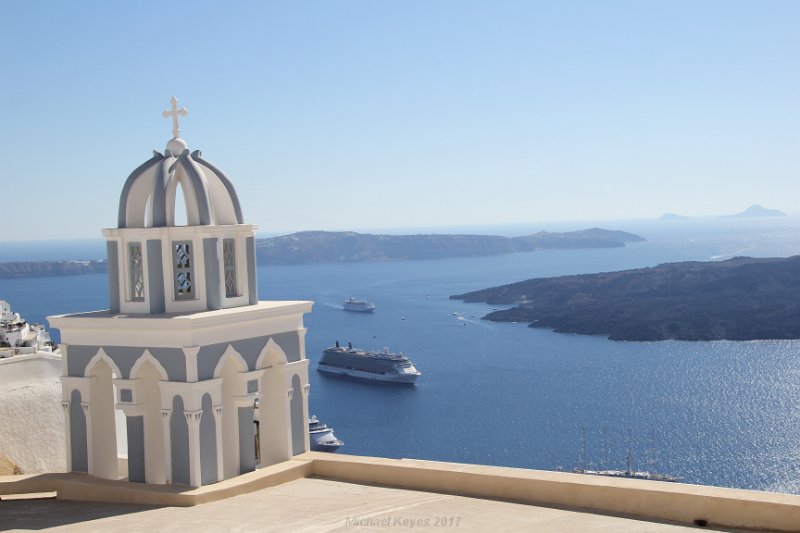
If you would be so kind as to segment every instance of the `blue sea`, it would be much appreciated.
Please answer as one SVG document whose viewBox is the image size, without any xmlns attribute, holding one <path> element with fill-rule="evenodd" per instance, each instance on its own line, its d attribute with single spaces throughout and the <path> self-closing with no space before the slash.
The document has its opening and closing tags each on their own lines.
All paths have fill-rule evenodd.
<svg viewBox="0 0 800 533">
<path fill-rule="evenodd" d="M 630 451 L 634 467 L 678 476 L 685 482 L 800 494 L 800 341 L 696 342 L 613 342 L 602 337 L 561 334 L 511 323 L 493 323 L 480 320 L 492 307 L 449 300 L 450 295 L 536 277 L 618 270 L 686 260 L 721 260 L 740 255 L 767 257 L 800 254 L 800 218 L 773 219 L 718 219 L 666 222 L 619 222 L 610 227 L 643 235 L 648 241 L 614 249 L 561 250 L 488 257 L 422 261 L 259 267 L 259 286 L 262 299 L 313 299 L 314 311 L 306 317 L 308 357 L 311 361 L 310 409 L 345 442 L 342 453 L 488 464 L 538 469 L 625 468 L 625 457 Z M 104 308 L 108 305 L 105 274 L 34 279 L 0 280 L 0 295 L 31 321 L 43 321 L 47 315 Z M 336 341 L 370 349 L 388 348 L 408 354 L 423 373 L 415 387 L 381 386 L 326 377 L 313 370 L 322 350 Z M 48 254 L 33 244 L 0 244 L 0 260 L 103 257 L 102 240 L 65 244 L 49 243 Z M 367 298 L 378 307 L 373 315 L 343 312 L 341 302 L 350 296 Z M 485 233 L 521 234 L 542 228 L 522 226 L 486 229 Z"/>
</svg>

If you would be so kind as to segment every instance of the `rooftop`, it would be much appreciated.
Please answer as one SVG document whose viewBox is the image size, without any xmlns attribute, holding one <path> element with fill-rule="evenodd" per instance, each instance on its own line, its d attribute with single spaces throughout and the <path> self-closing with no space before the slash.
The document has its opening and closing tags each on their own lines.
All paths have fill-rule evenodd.
<svg viewBox="0 0 800 533">
<path fill-rule="evenodd" d="M 21 530 L 106 531 L 112 528 L 133 531 L 258 531 L 447 530 L 463 532 L 482 531 L 642 531 L 663 532 L 695 529 L 696 524 L 727 531 L 796 531 L 800 520 L 800 496 L 732 489 L 487 466 L 325 454 L 310 452 L 281 463 L 208 486 L 197 488 L 151 485 L 96 479 L 79 473 L 0 477 L 0 528 Z M 50 491 L 60 499 L 16 499 L 20 493 L 40 493 Z"/>
<path fill-rule="evenodd" d="M 669 532 L 688 531 L 694 528 L 589 513 L 418 491 L 364 485 L 314 478 L 303 478 L 273 487 L 195 507 L 157 507 L 140 505 L 59 501 L 54 499 L 3 501 L 0 516 L 0 529 L 45 530 L 58 527 L 58 531 L 144 531 L 183 532 L 226 531 L 235 528 L 239 531 L 375 531 L 444 530 L 464 532 L 509 531 L 558 531 Z"/>
</svg>

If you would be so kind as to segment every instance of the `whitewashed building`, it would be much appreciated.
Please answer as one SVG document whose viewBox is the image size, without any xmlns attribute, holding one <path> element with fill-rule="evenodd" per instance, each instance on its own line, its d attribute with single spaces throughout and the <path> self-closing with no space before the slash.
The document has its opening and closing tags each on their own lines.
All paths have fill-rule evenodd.
<svg viewBox="0 0 800 533">
<path fill-rule="evenodd" d="M 172 109 L 163 113 L 173 118 L 173 135 L 163 154 L 158 152 L 131 173 L 120 195 L 117 228 L 102 230 L 107 242 L 110 302 L 108 310 L 48 317 L 52 326 L 61 330 L 63 362 L 62 403 L 66 419 L 67 470 L 110 479 L 125 477 L 136 482 L 205 485 L 284 460 L 309 449 L 307 425 L 308 363 L 305 354 L 303 315 L 311 310 L 311 301 L 258 301 L 254 225 L 245 224 L 236 192 L 228 178 L 197 151 L 191 152 L 179 133 L 178 117 L 186 114 L 173 97 Z M 119 459 L 114 411 L 126 413 L 127 470 Z M 254 401 L 260 400 L 259 436 L 255 434 Z M 175 209 L 186 209 L 186 225 L 176 225 Z M 176 206 L 179 187 L 185 204 Z"/>
</svg>

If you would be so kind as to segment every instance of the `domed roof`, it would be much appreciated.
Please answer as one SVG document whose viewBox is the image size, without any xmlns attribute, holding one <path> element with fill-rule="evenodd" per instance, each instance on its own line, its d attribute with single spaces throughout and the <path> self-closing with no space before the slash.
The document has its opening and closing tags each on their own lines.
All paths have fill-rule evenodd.
<svg viewBox="0 0 800 533">
<path fill-rule="evenodd" d="M 126 181 L 120 197 L 118 220 L 118 228 L 141 228 L 175 226 L 175 204 L 177 187 L 181 185 L 186 206 L 187 226 L 244 224 L 237 195 L 229 179 L 216 167 L 202 158 L 199 150 L 190 153 L 185 141 L 179 137 L 179 130 L 177 126 L 177 115 L 186 115 L 186 109 L 177 110 L 177 99 L 172 98 L 173 110 L 164 112 L 164 116 L 173 116 L 173 138 L 167 144 L 164 154 L 154 151 L 152 157 L 133 171 Z"/>
</svg>

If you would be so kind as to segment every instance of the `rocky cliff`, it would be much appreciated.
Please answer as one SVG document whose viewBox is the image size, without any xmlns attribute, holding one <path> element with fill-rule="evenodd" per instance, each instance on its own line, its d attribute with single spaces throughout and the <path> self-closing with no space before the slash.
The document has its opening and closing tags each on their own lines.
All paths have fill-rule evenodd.
<svg viewBox="0 0 800 533">
<path fill-rule="evenodd" d="M 742 257 L 720 262 L 689 262 L 662 264 L 656 267 L 616 272 L 529 280 L 450 297 L 468 302 L 515 305 L 511 309 L 492 312 L 483 318 L 490 320 L 512 322 L 528 322 L 530 326 L 552 328 L 558 332 L 605 335 L 614 340 L 710 340 L 791 339 L 800 338 L 800 255 L 788 258 L 755 259 Z"/>
<path fill-rule="evenodd" d="M 594 228 L 586 230 L 564 233 L 539 232 L 535 234 L 513 238 L 487 235 L 459 235 L 445 234 L 399 235 L 362 234 L 354 232 L 339 232 L 309 231 L 283 236 L 256 240 L 256 258 L 259 265 L 401 260 L 494 255 L 533 251 L 539 249 L 593 248 L 622 247 L 627 243 L 645 240 L 631 233 Z M 107 262 L 103 260 L 0 262 L 0 278 L 52 276 L 107 272 Z"/>
<path fill-rule="evenodd" d="M 72 260 L 68 261 L 40 261 L 18 262 L 0 262 L 0 278 L 9 278 L 55 276 L 107 272 L 107 262 L 104 260 Z"/>
<path fill-rule="evenodd" d="M 257 241 L 257 259 L 259 264 L 283 264 L 402 260 L 494 255 L 533 251 L 539 249 L 591 248 L 622 247 L 627 243 L 645 240 L 631 233 L 594 228 L 586 230 L 564 233 L 543 232 L 519 237 L 510 237 L 484 235 L 423 234 L 417 235 L 389 235 L 315 231 L 304 232 Z"/>
</svg>

